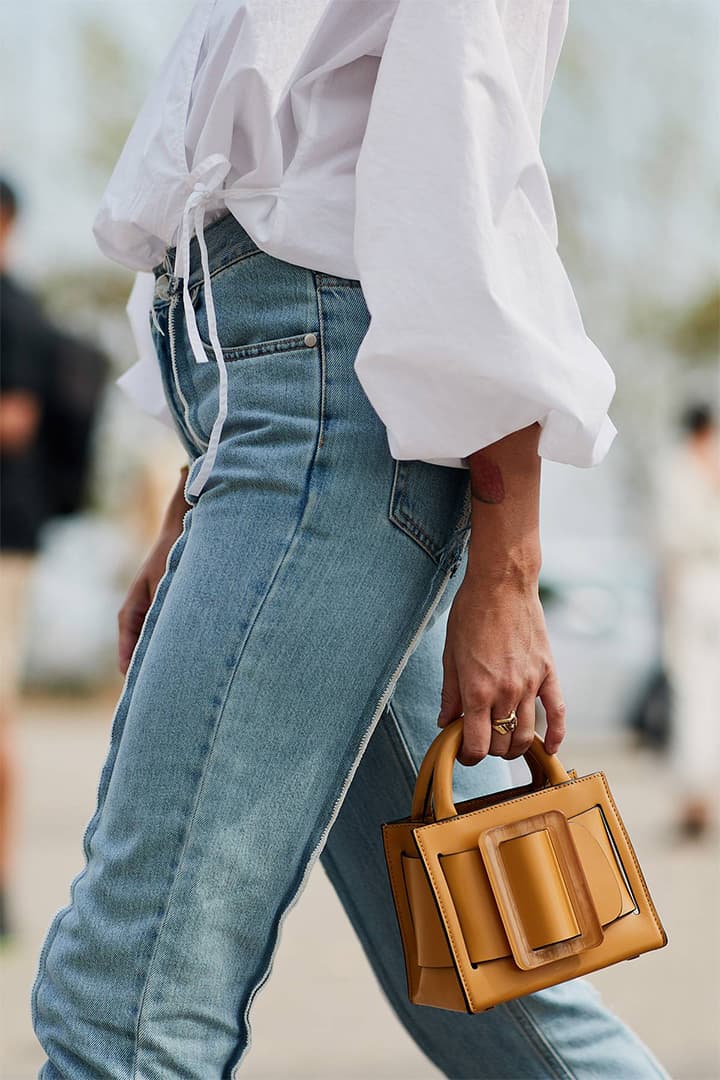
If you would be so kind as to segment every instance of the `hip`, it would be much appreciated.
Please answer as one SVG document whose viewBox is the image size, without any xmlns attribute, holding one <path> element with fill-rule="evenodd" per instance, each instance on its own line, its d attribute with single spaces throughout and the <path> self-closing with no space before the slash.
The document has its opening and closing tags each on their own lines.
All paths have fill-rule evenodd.
<svg viewBox="0 0 720 1080">
<path fill-rule="evenodd" d="M 192 245 L 187 284 L 189 299 L 207 363 L 198 363 L 191 342 L 181 280 L 172 275 L 172 250 L 157 269 L 152 317 L 154 338 L 167 403 L 191 464 L 186 494 L 190 504 L 231 499 L 240 503 L 248 489 L 272 499 L 284 490 L 322 504 L 336 531 L 355 529 L 358 535 L 388 521 L 427 557 L 443 568 L 459 564 L 470 532 L 469 471 L 416 460 L 398 460 L 390 455 L 385 428 L 371 405 L 355 373 L 354 360 L 371 320 L 360 282 L 283 261 L 261 250 L 230 214 L 209 226 L 205 234 L 217 328 L 227 380 L 227 412 L 213 470 L 200 496 L 188 495 L 194 473 L 207 451 L 216 412 L 218 371 L 211 345 L 206 285 L 195 240 Z"/>
</svg>

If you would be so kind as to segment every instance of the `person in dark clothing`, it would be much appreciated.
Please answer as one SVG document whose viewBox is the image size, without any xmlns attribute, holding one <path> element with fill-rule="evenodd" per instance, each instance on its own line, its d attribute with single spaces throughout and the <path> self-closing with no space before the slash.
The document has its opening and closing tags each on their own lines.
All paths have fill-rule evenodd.
<svg viewBox="0 0 720 1080">
<path fill-rule="evenodd" d="M 3 672 L 0 693 L 0 939 L 7 934 L 6 898 L 10 856 L 9 824 L 13 782 L 11 742 L 12 719 L 16 710 L 22 667 L 23 639 L 33 567 L 42 542 L 42 529 L 51 517 L 81 509 L 85 498 L 92 427 L 106 366 L 102 354 L 58 330 L 46 316 L 39 301 L 7 271 L 9 242 L 18 214 L 18 199 L 10 183 L 0 178 L 0 666 Z"/>
<path fill-rule="evenodd" d="M 0 547 L 3 551 L 32 552 L 38 550 L 40 529 L 49 516 L 50 503 L 43 460 L 44 450 L 40 436 L 42 417 L 49 394 L 54 333 L 35 298 L 6 272 L 7 240 L 15 212 L 7 184 L 0 185 L 0 382 Z"/>
<path fill-rule="evenodd" d="M 0 179 L 0 659 L 3 675 L 0 696 L 0 938 L 8 933 L 6 905 L 10 856 L 10 814 L 14 773 L 11 748 L 11 720 L 16 706 L 22 660 L 22 641 L 28 593 L 41 528 L 49 514 L 41 442 L 39 436 L 48 388 L 51 334 L 37 301 L 7 273 L 7 256 L 10 237 L 19 210 L 16 195 L 8 183 Z"/>
</svg>

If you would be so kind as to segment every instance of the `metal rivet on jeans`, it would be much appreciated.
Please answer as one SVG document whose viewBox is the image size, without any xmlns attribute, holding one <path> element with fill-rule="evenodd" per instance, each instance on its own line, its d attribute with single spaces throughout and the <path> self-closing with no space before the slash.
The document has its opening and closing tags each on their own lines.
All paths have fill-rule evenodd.
<svg viewBox="0 0 720 1080">
<path fill-rule="evenodd" d="M 317 343 L 317 335 L 314 333 L 309 333 L 304 336 L 304 342 L 306 346 L 310 347 L 314 347 Z"/>
</svg>

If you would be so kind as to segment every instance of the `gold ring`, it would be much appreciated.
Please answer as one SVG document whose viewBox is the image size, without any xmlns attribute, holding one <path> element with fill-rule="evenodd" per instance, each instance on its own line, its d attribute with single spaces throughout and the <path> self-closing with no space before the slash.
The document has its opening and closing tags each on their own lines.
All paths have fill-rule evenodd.
<svg viewBox="0 0 720 1080">
<path fill-rule="evenodd" d="M 514 708 L 508 717 L 496 720 L 491 720 L 491 726 L 493 730 L 500 734 L 511 734 L 517 727 L 518 722 L 516 712 Z"/>
</svg>

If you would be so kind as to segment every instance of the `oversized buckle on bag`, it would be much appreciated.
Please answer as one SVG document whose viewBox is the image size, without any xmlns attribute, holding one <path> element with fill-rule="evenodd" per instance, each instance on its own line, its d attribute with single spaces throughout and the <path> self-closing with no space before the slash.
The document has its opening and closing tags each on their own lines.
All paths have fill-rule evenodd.
<svg viewBox="0 0 720 1080">
<path fill-rule="evenodd" d="M 524 971 L 598 946 L 603 941 L 603 932 L 584 872 L 566 818 L 560 811 L 551 810 L 519 821 L 489 829 L 479 836 L 478 843 L 501 919 L 505 929 L 515 963 Z"/>
</svg>

